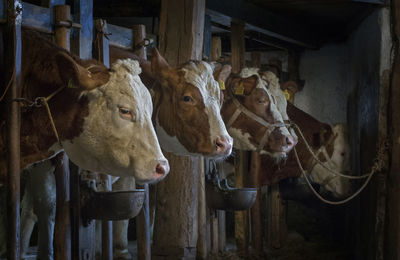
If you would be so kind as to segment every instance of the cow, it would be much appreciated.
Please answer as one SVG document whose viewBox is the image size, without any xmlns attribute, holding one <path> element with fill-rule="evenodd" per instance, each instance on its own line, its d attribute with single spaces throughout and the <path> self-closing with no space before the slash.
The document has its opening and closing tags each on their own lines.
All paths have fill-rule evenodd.
<svg viewBox="0 0 400 260">
<path fill-rule="evenodd" d="M 259 73 L 257 68 L 243 68 L 239 74 L 232 74 L 227 81 L 225 93 L 224 92 L 225 100 L 221 112 L 229 133 L 233 136 L 235 148 L 240 150 L 257 151 L 261 154 L 266 154 L 273 158 L 278 162 L 286 158 L 287 154 L 297 144 L 297 136 L 291 134 L 284 123 L 284 119 L 288 119 L 286 112 L 286 100 L 277 98 L 273 95 L 277 86 L 277 78 L 269 74 L 264 75 Z"/>
<path fill-rule="evenodd" d="M 150 93 L 140 79 L 141 69 L 137 61 L 130 59 L 116 60 L 109 69 L 95 60 L 81 60 L 31 30 L 22 29 L 22 67 L 21 84 L 23 105 L 21 115 L 21 168 L 25 168 L 35 162 L 45 160 L 64 150 L 72 162 L 84 169 L 119 176 L 134 177 L 138 183 L 154 183 L 163 179 L 169 173 L 169 165 L 161 150 L 152 122 L 153 107 Z M 7 164 L 5 124 L 6 110 L 1 103 L 2 107 L 0 117 L 0 177 L 4 183 Z M 51 116 L 46 112 L 45 104 L 36 103 L 38 97 L 52 97 L 47 101 Z M 54 120 L 55 132 L 50 124 Z"/>
<path fill-rule="evenodd" d="M 321 122 L 298 108 L 289 102 L 287 105 L 287 113 L 291 120 L 300 128 L 313 151 L 318 154 L 318 158 L 329 168 L 337 172 L 350 174 L 350 148 L 348 140 L 347 128 L 344 124 L 339 124 L 332 126 Z M 350 180 L 333 174 L 321 165 L 317 164 L 308 150 L 302 139 L 296 146 L 297 153 L 304 169 L 311 175 L 313 182 L 321 185 L 335 197 L 340 198 L 347 196 L 351 190 L 351 184 Z M 278 182 L 283 179 L 290 177 L 301 177 L 301 172 L 297 164 L 293 151 L 286 161 L 278 165 L 274 164 L 274 161 L 266 156 L 262 156 L 259 176 L 261 185 L 270 185 Z"/>
</svg>

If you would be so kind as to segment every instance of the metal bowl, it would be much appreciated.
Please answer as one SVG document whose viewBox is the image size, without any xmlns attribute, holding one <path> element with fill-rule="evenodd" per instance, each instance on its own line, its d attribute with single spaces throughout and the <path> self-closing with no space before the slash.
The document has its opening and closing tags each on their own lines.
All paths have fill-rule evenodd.
<svg viewBox="0 0 400 260">
<path fill-rule="evenodd" d="M 219 181 L 215 184 L 213 183 L 207 182 L 206 187 L 206 199 L 208 206 L 213 209 L 224 210 L 231 210 L 236 211 L 249 209 L 253 206 L 256 199 L 257 193 L 257 188 L 235 188 L 229 187 L 225 179 L 222 186 Z"/>
<path fill-rule="evenodd" d="M 82 207 L 83 214 L 86 219 L 115 220 L 120 220 L 129 219 L 137 216 L 141 209 L 145 198 L 145 194 L 143 189 L 135 189 L 137 190 L 126 191 L 104 192 L 98 192 L 92 191 L 89 195 L 85 200 L 83 208 Z"/>
</svg>

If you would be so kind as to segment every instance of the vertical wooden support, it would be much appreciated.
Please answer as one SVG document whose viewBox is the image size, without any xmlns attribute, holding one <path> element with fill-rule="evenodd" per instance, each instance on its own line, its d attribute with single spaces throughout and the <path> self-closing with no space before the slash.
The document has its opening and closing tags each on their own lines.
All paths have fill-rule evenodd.
<svg viewBox="0 0 400 260">
<path fill-rule="evenodd" d="M 257 187 L 257 195 L 255 203 L 250 210 L 251 220 L 251 245 L 257 258 L 262 257 L 263 245 L 263 233 L 261 209 L 261 202 L 262 194 L 261 187 L 259 183 L 259 176 L 261 163 L 261 159 L 259 153 L 255 152 L 251 152 L 250 175 L 250 187 Z M 260 52 L 251 52 L 251 66 L 259 68 L 261 67 L 261 57 Z"/>
<path fill-rule="evenodd" d="M 195 258 L 198 233 L 198 189 L 203 187 L 199 187 L 199 172 L 202 166 L 203 161 L 200 157 L 180 156 L 176 156 L 169 153 L 164 153 L 170 162 L 171 171 L 164 181 L 159 183 L 157 189 L 157 206 L 155 223 L 154 240 L 153 259 L 163 259 L 167 257 L 171 259 L 178 259 Z M 161 3 L 161 8 L 159 32 L 159 37 L 160 51 L 171 65 L 174 66 L 192 59 L 198 60 L 201 59 L 203 39 L 203 32 L 205 8 L 205 0 L 163 0 Z"/>
<path fill-rule="evenodd" d="M 102 260 L 112 260 L 113 258 L 113 236 L 112 238 L 113 230 L 113 225 L 112 221 L 102 221 L 102 251 Z M 103 182 L 104 180 L 105 191 L 112 191 L 111 177 L 112 176 L 103 174 L 101 175 Z"/>
<path fill-rule="evenodd" d="M 214 36 L 212 37 L 211 46 L 211 51 L 210 56 L 211 54 L 211 60 L 214 61 L 218 61 L 219 59 L 222 55 L 221 39 L 222 38 L 218 36 Z"/>
<path fill-rule="evenodd" d="M 395 39 L 393 48 L 394 52 L 392 72 L 389 93 L 389 107 L 384 111 L 389 111 L 389 122 L 391 149 L 390 159 L 391 163 L 388 178 L 387 203 L 387 216 L 385 248 L 385 259 L 400 259 L 400 202 L 399 198 L 400 190 L 400 141 L 400 105 L 398 101 L 400 98 L 400 46 L 399 40 L 400 36 L 400 3 L 397 1 L 391 1 L 392 22 L 393 20 L 392 39 Z"/>
<path fill-rule="evenodd" d="M 151 240 L 150 219 L 149 188 L 148 184 L 142 186 L 139 187 L 145 189 L 145 198 L 142 209 L 138 216 L 136 218 L 136 227 L 137 241 L 138 259 L 149 260 L 151 259 Z M 146 36 L 145 25 L 138 24 L 133 26 L 133 35 L 134 45 L 136 46 L 144 40 Z M 135 54 L 139 57 L 145 59 L 147 58 L 146 49 L 143 45 L 141 48 L 136 50 Z"/>
<path fill-rule="evenodd" d="M 7 140 L 8 154 L 7 162 L 8 166 L 7 171 L 7 217 L 8 221 L 7 244 L 8 259 L 13 260 L 20 260 L 20 108 L 19 103 L 11 101 L 20 96 L 21 64 L 22 47 L 21 36 L 22 10 L 22 3 L 18 0 L 8 0 L 6 8 L 7 16 L 7 24 L 5 29 L 4 42 L 6 72 L 5 73 L 6 82 L 11 81 L 11 85 L 7 95 L 8 108 L 7 115 Z"/>
<path fill-rule="evenodd" d="M 80 23 L 82 26 L 80 30 L 73 30 L 73 40 L 71 48 L 72 52 L 80 57 L 84 59 L 88 59 L 92 57 L 93 32 L 93 0 L 74 0 L 74 21 Z"/>
<path fill-rule="evenodd" d="M 197 253 L 197 259 L 206 259 L 208 255 L 207 240 L 207 215 L 206 196 L 204 186 L 205 188 L 205 173 L 204 164 L 209 160 L 203 160 L 203 163 L 199 164 L 202 168 L 199 172 L 199 181 L 198 204 L 198 230 Z M 204 22 L 204 28 L 203 51 L 203 59 L 209 60 L 210 56 L 211 40 L 211 18 L 209 15 L 205 15 Z"/>
<path fill-rule="evenodd" d="M 96 34 L 94 45 L 95 45 L 94 52 L 97 59 L 102 62 L 105 66 L 110 67 L 109 60 L 109 43 L 107 37 L 107 24 L 105 20 L 99 19 L 95 19 L 94 23 Z M 101 235 L 102 237 L 102 260 L 113 260 L 113 239 L 112 235 L 113 233 L 113 228 L 112 221 L 102 221 Z M 103 174 L 101 174 L 101 178 L 104 185 L 104 191 L 112 191 L 111 176 Z"/>
<path fill-rule="evenodd" d="M 280 196 L 279 189 L 279 185 L 274 183 L 270 188 L 268 195 L 268 206 L 269 204 L 268 211 L 269 216 L 268 227 L 268 243 L 270 247 L 277 248 L 281 248 L 282 244 L 286 237 L 286 226 L 283 220 L 286 218 L 285 214 L 284 205 Z"/>
<path fill-rule="evenodd" d="M 64 26 L 60 26 L 56 24 L 60 21 L 70 21 L 71 19 L 70 10 L 70 6 L 66 5 L 59 5 L 54 7 L 55 19 L 55 40 L 56 44 L 65 49 L 69 51 L 70 49 L 70 29 Z"/>
<path fill-rule="evenodd" d="M 232 21 L 231 26 L 231 51 L 232 73 L 238 73 L 245 65 L 245 53 L 244 30 L 244 23 L 241 21 Z M 247 251 L 246 230 L 245 226 L 247 221 L 246 222 L 247 211 L 235 211 L 235 237 L 237 248 L 240 253 L 246 253 Z M 236 187 L 243 187 L 243 177 L 248 170 L 248 151 L 239 151 L 237 154 L 239 158 L 235 158 L 235 179 Z"/>
<path fill-rule="evenodd" d="M 205 181 L 204 160 L 201 161 L 204 161 L 199 164 L 199 178 L 198 207 L 198 230 L 197 253 L 197 259 L 207 259 L 208 254 L 207 241 L 207 223 L 206 218 L 207 220 L 206 213 L 206 196 L 204 186 L 205 188 Z"/>
<path fill-rule="evenodd" d="M 56 158 L 56 169 L 55 173 L 56 183 L 56 219 L 55 224 L 54 247 L 55 259 L 71 259 L 71 237 L 70 214 L 70 179 L 68 158 L 65 153 L 61 153 Z M 60 21 L 67 21 L 71 19 L 70 14 L 70 6 L 65 5 L 54 6 L 55 20 L 55 40 L 57 45 L 69 51 L 70 47 L 70 29 L 56 24 Z"/>
<path fill-rule="evenodd" d="M 68 156 L 63 152 L 56 156 L 55 160 L 56 160 L 55 170 L 56 188 L 56 214 L 54 236 L 54 249 L 55 259 L 60 259 L 64 260 L 71 259 L 71 233 L 70 210 L 70 184 L 69 163 Z"/>
</svg>

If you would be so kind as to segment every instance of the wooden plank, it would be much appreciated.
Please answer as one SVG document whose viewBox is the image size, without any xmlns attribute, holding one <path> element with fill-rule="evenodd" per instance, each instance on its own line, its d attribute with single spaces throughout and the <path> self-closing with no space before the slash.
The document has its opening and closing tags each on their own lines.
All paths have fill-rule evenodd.
<svg viewBox="0 0 400 260">
<path fill-rule="evenodd" d="M 112 260 L 113 258 L 113 222 L 111 221 L 104 221 L 103 219 L 102 224 L 102 255 L 102 260 Z M 111 175 L 101 174 L 101 178 L 104 184 L 105 191 L 110 191 L 112 190 L 112 186 Z"/>
<path fill-rule="evenodd" d="M 42 7 L 35 5 L 29 3 L 23 2 L 23 9 L 24 11 L 22 17 L 22 25 L 25 27 L 33 28 L 33 29 L 47 33 L 49 33 L 53 32 L 53 23 L 52 14 L 51 16 L 52 9 Z"/>
<path fill-rule="evenodd" d="M 207 221 L 206 198 L 205 189 L 200 188 L 205 186 L 205 173 L 204 169 L 205 159 L 203 162 L 199 164 L 199 178 L 198 207 L 198 230 L 197 253 L 197 259 L 207 259 L 208 254 L 207 243 Z"/>
<path fill-rule="evenodd" d="M 66 260 L 71 259 L 71 237 L 70 214 L 70 176 L 68 158 L 65 153 L 62 153 L 56 157 L 56 169 L 55 173 L 56 181 L 56 217 L 55 226 L 54 245 L 55 259 Z M 70 47 L 70 29 L 68 28 L 59 26 L 55 28 L 55 41 L 57 45 L 69 51 Z M 70 6 L 66 5 L 60 5 L 53 8 L 56 23 L 60 21 L 71 20 L 70 10 Z"/>
<path fill-rule="evenodd" d="M 55 259 L 66 260 L 71 259 L 71 232 L 70 209 L 70 182 L 69 165 L 68 156 L 63 152 L 56 156 L 55 160 L 56 160 L 55 170 L 56 188 L 56 213 L 54 235 L 54 253 Z"/>
<path fill-rule="evenodd" d="M 6 21 L 6 15 L 5 0 L 0 0 L 0 23 L 5 23 Z"/>
<path fill-rule="evenodd" d="M 196 258 L 196 248 L 198 236 L 198 189 L 203 187 L 199 187 L 198 183 L 199 173 L 202 161 L 199 157 L 183 156 L 176 156 L 169 153 L 164 153 L 170 164 L 171 169 L 170 173 L 166 179 L 157 185 L 157 197 L 164 203 L 157 203 L 156 217 L 154 230 L 153 259 L 163 258 L 167 256 L 171 259 L 192 258 Z M 162 0 L 161 4 L 161 8 L 159 32 L 159 44 L 160 50 L 171 66 L 175 66 L 191 59 L 200 60 L 202 52 L 204 24 L 205 0 Z M 190 172 L 190 178 L 187 177 Z"/>
<path fill-rule="evenodd" d="M 235 237 L 237 249 L 240 255 L 247 255 L 248 251 L 247 234 L 246 228 L 247 218 L 247 211 L 235 211 Z M 243 181 L 243 177 L 248 170 L 249 152 L 247 151 L 243 151 L 239 150 L 236 155 L 235 160 L 235 186 L 239 188 L 244 186 Z"/>
<path fill-rule="evenodd" d="M 211 52 L 210 57 L 211 55 L 211 61 L 215 61 L 219 60 L 219 59 L 222 55 L 221 38 L 222 37 L 217 36 L 213 36 L 212 39 L 211 48 Z"/>
<path fill-rule="evenodd" d="M 5 43 L 4 52 L 5 64 L 9 65 L 5 67 L 5 78 L 8 80 L 12 79 L 11 86 L 7 93 L 8 111 L 6 120 L 7 132 L 7 145 L 8 149 L 7 154 L 7 217 L 8 221 L 7 240 L 7 249 L 8 255 L 7 259 L 16 260 L 20 260 L 20 104 L 11 100 L 20 97 L 21 68 L 22 46 L 21 30 L 22 16 L 22 3 L 18 0 L 9 0 L 6 7 L 7 17 L 15 17 L 15 19 L 8 19 L 4 34 Z"/>
<path fill-rule="evenodd" d="M 133 33 L 131 29 L 123 27 L 110 24 L 108 25 L 109 39 L 109 43 L 114 46 L 126 49 L 132 49 L 134 43 L 133 40 Z"/>
<path fill-rule="evenodd" d="M 217 212 L 216 210 L 212 210 L 210 211 L 211 215 L 210 217 L 211 239 L 211 252 L 213 255 L 217 255 L 219 250 L 218 241 L 219 243 L 218 234 L 218 217 Z"/>
<path fill-rule="evenodd" d="M 231 56 L 232 72 L 234 73 L 238 73 L 245 65 L 245 52 L 244 27 L 244 23 L 241 21 L 236 20 L 231 22 Z"/>
<path fill-rule="evenodd" d="M 67 0 L 41 0 L 41 5 L 42 7 L 51 8 L 58 5 L 65 5 L 66 1 Z"/>
<path fill-rule="evenodd" d="M 231 17 L 245 21 L 248 29 L 260 32 L 271 37 L 305 47 L 315 49 L 318 45 L 318 40 L 308 27 L 303 25 L 300 23 L 293 22 L 283 17 L 269 11 L 261 7 L 248 2 L 244 0 L 221 0 L 217 1 L 207 1 L 206 3 L 207 13 L 214 13 L 212 14 L 219 17 L 219 22 L 225 25 L 229 25 Z"/>
<path fill-rule="evenodd" d="M 72 36 L 73 42 L 72 40 L 71 50 L 73 53 L 84 59 L 90 59 L 92 56 L 93 32 L 94 32 L 93 21 L 93 0 L 74 0 L 74 21 L 81 24 L 82 26 L 80 30 L 74 30 Z"/>
<path fill-rule="evenodd" d="M 143 188 L 145 191 L 145 197 L 142 210 L 136 218 L 137 249 L 138 255 L 138 259 L 149 260 L 151 259 L 151 241 L 150 218 L 150 208 L 149 185 L 147 184 L 143 185 L 140 185 L 139 188 Z M 135 46 L 142 42 L 146 37 L 146 31 L 145 25 L 140 24 L 134 25 L 131 33 L 134 37 L 133 38 L 134 42 L 131 46 Z M 134 52 L 137 56 L 147 60 L 146 48 L 143 46 Z"/>
<path fill-rule="evenodd" d="M 219 210 L 217 211 L 218 219 L 218 246 L 219 252 L 225 252 L 226 250 L 226 215 L 224 210 Z M 217 166 L 220 178 L 221 179 L 227 178 L 226 177 L 225 173 L 223 170 L 223 161 L 219 162 L 217 162 Z"/>
<path fill-rule="evenodd" d="M 207 60 L 211 60 L 211 45 L 212 33 L 211 26 L 212 28 L 211 22 L 211 18 L 209 15 L 205 15 L 204 22 L 204 33 L 203 52 L 203 58 L 205 58 Z"/>
<path fill-rule="evenodd" d="M 251 216 L 251 244 L 255 254 L 256 254 L 256 258 L 260 258 L 262 256 L 263 248 L 262 249 L 263 242 L 262 237 L 263 239 L 263 233 L 261 209 L 261 199 L 262 195 L 261 192 L 261 188 L 259 184 L 259 174 L 261 163 L 260 155 L 256 152 L 251 152 L 250 180 L 250 187 L 257 187 L 257 195 L 255 203 L 250 210 Z M 256 64 L 252 64 L 256 66 Z"/>
<path fill-rule="evenodd" d="M 96 35 L 94 43 L 95 54 L 97 59 L 102 62 L 105 66 L 110 67 L 109 43 L 108 36 L 108 26 L 106 21 L 102 19 L 96 19 L 94 23 L 94 24 L 96 31 Z"/>
</svg>

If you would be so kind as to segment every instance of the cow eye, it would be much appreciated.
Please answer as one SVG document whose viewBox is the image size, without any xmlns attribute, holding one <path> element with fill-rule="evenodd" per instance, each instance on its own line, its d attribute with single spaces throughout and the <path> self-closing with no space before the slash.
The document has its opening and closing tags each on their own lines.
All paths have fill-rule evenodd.
<svg viewBox="0 0 400 260">
<path fill-rule="evenodd" d="M 193 101 L 192 97 L 188 96 L 184 96 L 183 99 L 184 102 L 193 102 Z"/>
<path fill-rule="evenodd" d="M 130 109 L 125 108 L 123 107 L 119 107 L 119 113 L 122 118 L 127 120 L 134 121 L 135 121 L 135 117 Z"/>
<path fill-rule="evenodd" d="M 259 99 L 258 102 L 258 104 L 265 104 L 266 103 L 266 99 Z"/>
</svg>

